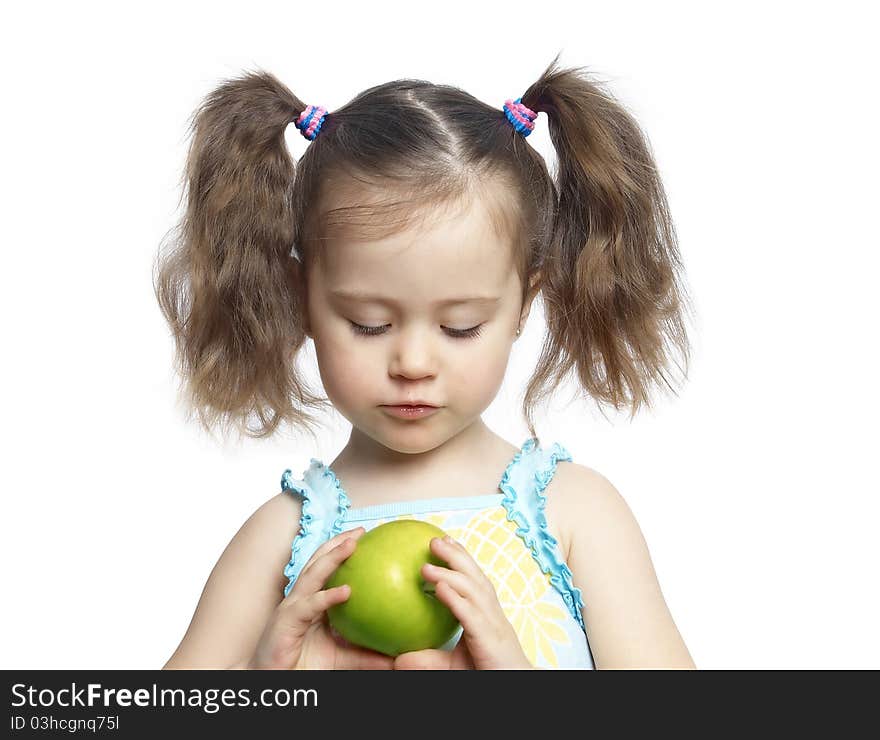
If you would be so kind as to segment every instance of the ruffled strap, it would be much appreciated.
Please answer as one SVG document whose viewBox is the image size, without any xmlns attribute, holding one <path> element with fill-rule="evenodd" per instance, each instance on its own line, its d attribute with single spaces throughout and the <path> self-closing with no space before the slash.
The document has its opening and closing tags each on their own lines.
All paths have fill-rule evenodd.
<svg viewBox="0 0 880 740">
<path fill-rule="evenodd" d="M 322 543 L 341 532 L 347 511 L 350 507 L 350 501 L 333 474 L 318 460 L 312 458 L 308 469 L 301 480 L 293 478 L 290 470 L 285 470 L 281 479 L 281 490 L 297 494 L 302 498 L 302 513 L 300 521 L 300 530 L 293 542 L 291 559 L 284 570 L 284 575 L 290 579 L 283 592 L 286 598 L 302 569 Z"/>
<path fill-rule="evenodd" d="M 525 442 L 504 473 L 500 486 L 505 495 L 501 502 L 507 512 L 507 519 L 519 525 L 516 534 L 523 540 L 542 571 L 550 576 L 550 582 L 558 591 L 581 628 L 586 630 L 581 611 L 584 607 L 581 591 L 573 585 L 572 574 L 560 552 L 557 541 L 549 532 L 545 512 L 546 496 L 542 493 L 553 477 L 558 461 L 572 461 L 572 455 L 557 442 L 547 451 L 540 448 L 535 437 Z"/>
</svg>

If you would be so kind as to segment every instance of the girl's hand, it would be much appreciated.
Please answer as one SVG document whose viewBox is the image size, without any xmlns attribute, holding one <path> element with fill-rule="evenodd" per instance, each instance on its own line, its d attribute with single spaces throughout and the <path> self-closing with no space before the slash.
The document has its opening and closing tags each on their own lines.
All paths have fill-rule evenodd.
<svg viewBox="0 0 880 740">
<path fill-rule="evenodd" d="M 436 584 L 435 594 L 454 614 L 463 627 L 463 635 L 453 651 L 433 649 L 409 652 L 398 655 L 394 662 L 394 669 L 533 669 L 522 649 L 515 631 L 503 611 L 492 583 L 464 546 L 447 537 L 431 539 L 431 551 L 451 567 L 447 568 L 426 564 L 421 571 L 425 580 Z"/>
<path fill-rule="evenodd" d="M 325 613 L 329 607 L 347 600 L 350 595 L 350 586 L 344 585 L 326 590 L 321 590 L 329 577 L 355 549 L 357 540 L 365 531 L 362 526 L 353 530 L 341 533 L 321 545 L 304 566 L 288 595 L 277 607 L 273 616 L 268 623 L 248 664 L 247 669 L 392 669 L 393 658 L 371 650 L 351 645 L 331 632 Z"/>
</svg>

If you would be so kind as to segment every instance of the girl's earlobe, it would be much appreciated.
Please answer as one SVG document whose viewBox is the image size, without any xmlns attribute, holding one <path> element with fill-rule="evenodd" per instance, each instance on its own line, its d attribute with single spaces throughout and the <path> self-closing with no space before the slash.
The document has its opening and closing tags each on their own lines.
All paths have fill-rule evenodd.
<svg viewBox="0 0 880 740">
<path fill-rule="evenodd" d="M 515 337 L 519 337 L 529 315 L 531 306 L 533 301 L 540 289 L 541 275 L 540 270 L 529 280 L 529 287 L 521 313 Z"/>
<path fill-rule="evenodd" d="M 542 279 L 542 273 L 539 269 L 530 279 L 529 294 L 529 304 L 531 302 L 540 290 L 540 286 Z"/>
</svg>

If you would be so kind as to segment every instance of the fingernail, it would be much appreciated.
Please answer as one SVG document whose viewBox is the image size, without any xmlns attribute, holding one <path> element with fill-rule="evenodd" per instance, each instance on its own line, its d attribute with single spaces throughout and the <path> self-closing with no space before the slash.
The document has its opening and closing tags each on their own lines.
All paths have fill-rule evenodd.
<svg viewBox="0 0 880 740">
<path fill-rule="evenodd" d="M 452 537 L 446 534 L 443 538 L 444 541 L 450 544 L 451 544 L 455 543 Z"/>
</svg>

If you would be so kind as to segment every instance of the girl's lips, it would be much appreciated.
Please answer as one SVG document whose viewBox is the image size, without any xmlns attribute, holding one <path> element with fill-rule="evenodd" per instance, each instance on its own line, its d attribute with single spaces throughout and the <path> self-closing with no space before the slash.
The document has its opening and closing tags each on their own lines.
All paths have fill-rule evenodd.
<svg viewBox="0 0 880 740">
<path fill-rule="evenodd" d="M 423 418 L 430 415 L 439 410 L 439 408 L 430 406 L 403 406 L 383 405 L 382 408 L 388 413 L 399 418 L 412 419 L 416 419 Z"/>
</svg>

